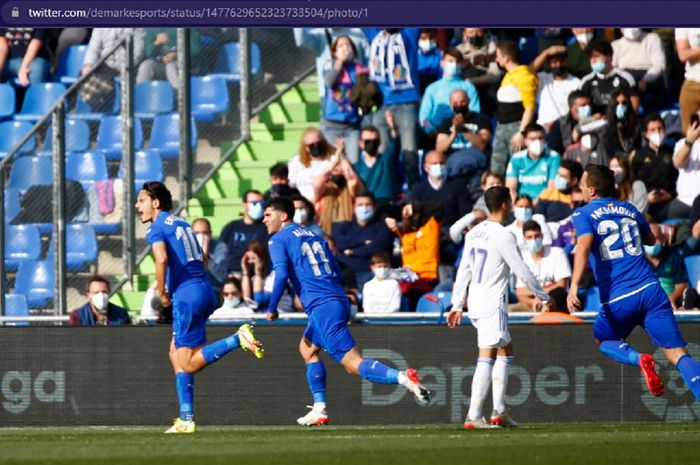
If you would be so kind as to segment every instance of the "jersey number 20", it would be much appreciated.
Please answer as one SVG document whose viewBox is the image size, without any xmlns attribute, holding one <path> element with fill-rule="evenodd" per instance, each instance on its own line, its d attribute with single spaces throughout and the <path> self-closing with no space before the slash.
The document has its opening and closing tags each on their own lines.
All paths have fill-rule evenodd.
<svg viewBox="0 0 700 465">
<path fill-rule="evenodd" d="M 316 255 L 318 255 L 323 266 L 327 274 L 332 274 L 332 271 L 325 253 L 321 244 L 317 240 L 310 245 L 306 242 L 302 243 L 301 247 L 301 251 L 308 259 L 315 276 L 320 276 L 321 272 L 319 264 L 319 260 L 317 260 Z"/>
<path fill-rule="evenodd" d="M 603 260 L 609 260 L 623 258 L 625 250 L 630 256 L 637 256 L 642 254 L 642 247 L 640 233 L 636 221 L 629 218 L 623 218 L 619 225 L 615 222 L 611 220 L 605 220 L 599 223 L 597 231 L 604 239 L 600 245 L 600 255 Z M 622 234 L 622 238 L 623 248 L 613 249 L 619 238 Z"/>
</svg>

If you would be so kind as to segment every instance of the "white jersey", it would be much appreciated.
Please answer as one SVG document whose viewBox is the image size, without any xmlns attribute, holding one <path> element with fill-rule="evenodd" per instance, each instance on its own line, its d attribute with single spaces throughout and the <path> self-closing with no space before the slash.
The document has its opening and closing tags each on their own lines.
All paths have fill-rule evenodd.
<svg viewBox="0 0 700 465">
<path fill-rule="evenodd" d="M 452 300 L 453 310 L 463 309 L 467 286 L 469 290 L 467 306 L 469 319 L 476 319 L 491 316 L 500 311 L 507 311 L 507 287 L 511 270 L 533 291 L 537 298 L 543 301 L 549 300 L 549 296 L 541 287 L 521 257 L 513 234 L 500 224 L 491 220 L 486 220 L 474 227 L 465 237 L 464 249 L 454 285 Z"/>
</svg>

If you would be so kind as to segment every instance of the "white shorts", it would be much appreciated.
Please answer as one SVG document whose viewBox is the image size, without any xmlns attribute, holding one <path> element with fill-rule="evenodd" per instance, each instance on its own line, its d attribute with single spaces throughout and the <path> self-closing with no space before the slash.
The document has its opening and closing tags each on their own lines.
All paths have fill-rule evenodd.
<svg viewBox="0 0 700 465">
<path fill-rule="evenodd" d="M 501 348 L 507 346 L 512 340 L 508 330 L 508 317 L 507 312 L 500 310 L 489 316 L 471 320 L 472 324 L 477 330 L 477 342 L 478 348 Z"/>
</svg>

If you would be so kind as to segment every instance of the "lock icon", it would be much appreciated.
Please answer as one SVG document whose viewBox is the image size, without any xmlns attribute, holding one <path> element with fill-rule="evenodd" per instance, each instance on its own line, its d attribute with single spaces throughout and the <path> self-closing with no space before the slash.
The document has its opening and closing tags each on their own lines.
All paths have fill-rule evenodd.
<svg viewBox="0 0 700 465">
<path fill-rule="evenodd" d="M 18 7 L 13 7 L 11 11 L 11 17 L 15 18 L 19 18 L 20 16 L 20 12 Z"/>
</svg>

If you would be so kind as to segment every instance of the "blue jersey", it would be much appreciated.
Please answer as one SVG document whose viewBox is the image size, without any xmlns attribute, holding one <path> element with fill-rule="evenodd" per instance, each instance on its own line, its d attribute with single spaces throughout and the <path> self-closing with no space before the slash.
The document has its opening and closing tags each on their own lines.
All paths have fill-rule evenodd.
<svg viewBox="0 0 700 465">
<path fill-rule="evenodd" d="M 640 212 L 630 203 L 610 198 L 594 199 L 594 200 L 574 211 L 572 219 L 578 238 L 588 234 L 594 234 L 590 253 L 591 263 L 600 293 L 602 302 L 609 302 L 635 292 L 658 280 L 646 258 L 643 245 L 643 238 L 650 234 L 650 227 Z"/>
<path fill-rule="evenodd" d="M 283 281 L 289 278 L 307 313 L 311 311 L 317 306 L 329 300 L 338 300 L 347 301 L 347 297 L 342 284 L 341 272 L 333 254 L 325 240 L 303 227 L 296 224 L 291 224 L 286 226 L 271 237 L 268 243 L 271 258 L 276 277 L 275 286 L 269 309 L 274 310 L 281 294 L 278 288 L 285 285 Z"/>
<path fill-rule="evenodd" d="M 165 243 L 168 258 L 167 265 L 167 286 L 170 293 L 174 294 L 179 287 L 187 282 L 208 282 L 203 262 L 203 252 L 193 233 L 191 226 L 184 220 L 167 212 L 160 212 L 147 232 L 146 237 L 149 244 Z"/>
</svg>

